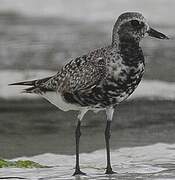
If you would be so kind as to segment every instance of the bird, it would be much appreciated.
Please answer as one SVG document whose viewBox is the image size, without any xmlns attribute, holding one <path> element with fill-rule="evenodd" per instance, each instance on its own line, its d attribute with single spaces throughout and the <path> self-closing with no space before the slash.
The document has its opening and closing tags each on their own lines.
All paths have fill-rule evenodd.
<svg viewBox="0 0 175 180">
<path fill-rule="evenodd" d="M 80 169 L 79 158 L 79 145 L 81 133 L 81 123 L 84 116 L 89 110 L 96 112 L 104 110 L 106 113 L 106 119 L 105 138 L 107 162 L 105 174 L 111 174 L 115 173 L 112 168 L 110 154 L 111 123 L 113 118 L 113 114 L 116 107 L 130 96 L 138 86 L 143 76 L 145 68 L 145 62 L 143 52 L 140 46 L 140 42 L 144 37 L 149 36 L 161 39 L 169 39 L 169 37 L 151 27 L 141 13 L 137 12 L 124 12 L 119 16 L 114 25 L 112 33 L 112 42 L 107 46 L 93 50 L 83 55 L 71 60 L 56 73 L 52 76 L 40 79 L 20 82 L 9 84 L 12 85 L 18 85 L 31 86 L 23 90 L 23 92 L 37 94 L 46 99 L 55 106 L 64 111 L 74 110 L 78 112 L 77 123 L 75 131 L 76 149 L 76 159 L 74 175 L 87 175 Z"/>
</svg>

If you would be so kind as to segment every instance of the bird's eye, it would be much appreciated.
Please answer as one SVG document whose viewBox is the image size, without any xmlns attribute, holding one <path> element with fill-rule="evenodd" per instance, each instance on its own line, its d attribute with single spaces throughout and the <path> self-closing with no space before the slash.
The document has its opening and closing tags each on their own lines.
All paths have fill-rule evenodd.
<svg viewBox="0 0 175 180">
<path fill-rule="evenodd" d="M 131 23 L 132 26 L 136 26 L 135 27 L 140 25 L 140 22 L 137 20 L 132 20 Z"/>
</svg>

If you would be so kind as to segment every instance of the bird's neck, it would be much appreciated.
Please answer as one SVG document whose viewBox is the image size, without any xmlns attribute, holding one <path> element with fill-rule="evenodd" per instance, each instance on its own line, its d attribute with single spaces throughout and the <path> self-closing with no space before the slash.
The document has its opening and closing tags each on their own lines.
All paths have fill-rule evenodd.
<svg viewBox="0 0 175 180">
<path fill-rule="evenodd" d="M 122 40 L 124 41 L 119 41 L 117 45 L 115 43 L 115 45 L 122 57 L 123 61 L 126 65 L 132 65 L 130 66 L 137 64 L 141 63 L 139 62 L 144 62 L 144 58 L 142 50 L 140 47 L 138 42 L 133 40 L 132 42 L 132 40 L 128 41 Z"/>
<path fill-rule="evenodd" d="M 125 35 L 121 34 L 120 35 L 117 33 L 113 33 L 112 40 L 112 46 L 119 47 L 122 45 L 120 44 L 127 44 L 128 46 L 132 46 L 139 47 L 139 45 L 140 39 L 136 39 L 135 37 L 131 36 L 128 34 L 123 34 Z"/>
<path fill-rule="evenodd" d="M 113 30 L 112 37 L 112 47 L 118 50 L 116 51 L 120 53 L 125 64 L 130 65 L 138 64 L 140 61 L 144 62 L 144 58 L 142 50 L 139 45 L 140 39 L 138 39 L 134 37 L 129 34 L 120 32 L 118 32 L 117 27 L 117 25 L 115 25 Z"/>
<path fill-rule="evenodd" d="M 140 47 L 139 44 L 140 43 L 134 40 L 128 40 L 130 41 L 126 40 L 127 41 L 120 40 L 117 45 L 118 49 L 121 51 L 126 50 L 127 49 L 135 51 L 133 50 L 137 51 Z"/>
</svg>

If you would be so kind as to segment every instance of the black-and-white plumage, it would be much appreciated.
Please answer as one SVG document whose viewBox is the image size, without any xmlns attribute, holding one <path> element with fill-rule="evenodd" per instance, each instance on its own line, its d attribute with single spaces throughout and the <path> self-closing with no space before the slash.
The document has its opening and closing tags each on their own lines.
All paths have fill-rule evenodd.
<svg viewBox="0 0 175 180">
<path fill-rule="evenodd" d="M 35 93 L 40 95 L 62 110 L 66 111 L 71 110 L 76 110 L 80 111 L 78 118 L 79 119 L 76 131 L 76 169 L 74 175 L 79 174 L 85 174 L 80 171 L 79 162 L 79 144 L 81 119 L 88 110 L 92 110 L 96 111 L 101 110 L 106 110 L 107 118 L 107 123 L 105 133 L 107 153 L 107 166 L 106 173 L 109 174 L 113 173 L 110 162 L 109 144 L 110 132 L 110 126 L 115 106 L 127 98 L 135 90 L 142 78 L 144 71 L 144 58 L 142 50 L 139 45 L 140 40 L 147 35 L 162 39 L 168 39 L 168 37 L 161 33 L 151 28 L 150 27 L 145 19 L 140 13 L 132 12 L 121 14 L 113 27 L 112 41 L 111 45 L 91 51 L 89 53 L 72 60 L 68 63 L 54 76 L 32 81 L 21 82 L 12 84 L 13 85 L 24 85 L 31 86 L 23 91 L 27 93 Z"/>
</svg>

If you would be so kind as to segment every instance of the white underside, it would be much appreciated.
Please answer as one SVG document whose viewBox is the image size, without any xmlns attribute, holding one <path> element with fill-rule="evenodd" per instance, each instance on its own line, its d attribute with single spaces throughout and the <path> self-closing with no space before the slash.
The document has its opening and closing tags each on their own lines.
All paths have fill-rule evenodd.
<svg viewBox="0 0 175 180">
<path fill-rule="evenodd" d="M 102 110 L 106 110 L 103 108 L 99 109 L 101 108 L 89 107 L 82 107 L 74 104 L 68 103 L 66 102 L 59 92 L 47 92 L 43 94 L 40 94 L 40 96 L 44 98 L 57 107 L 63 111 L 75 110 L 80 112 L 79 113 L 78 118 L 81 120 L 87 111 L 91 110 L 95 113 L 96 113 Z"/>
<path fill-rule="evenodd" d="M 46 99 L 51 103 L 60 109 L 64 111 L 74 110 L 78 110 L 80 111 L 84 109 L 84 107 L 81 107 L 77 105 L 65 102 L 64 98 L 63 98 L 59 92 L 58 93 L 56 92 L 48 92 L 41 94 L 42 97 Z"/>
</svg>

